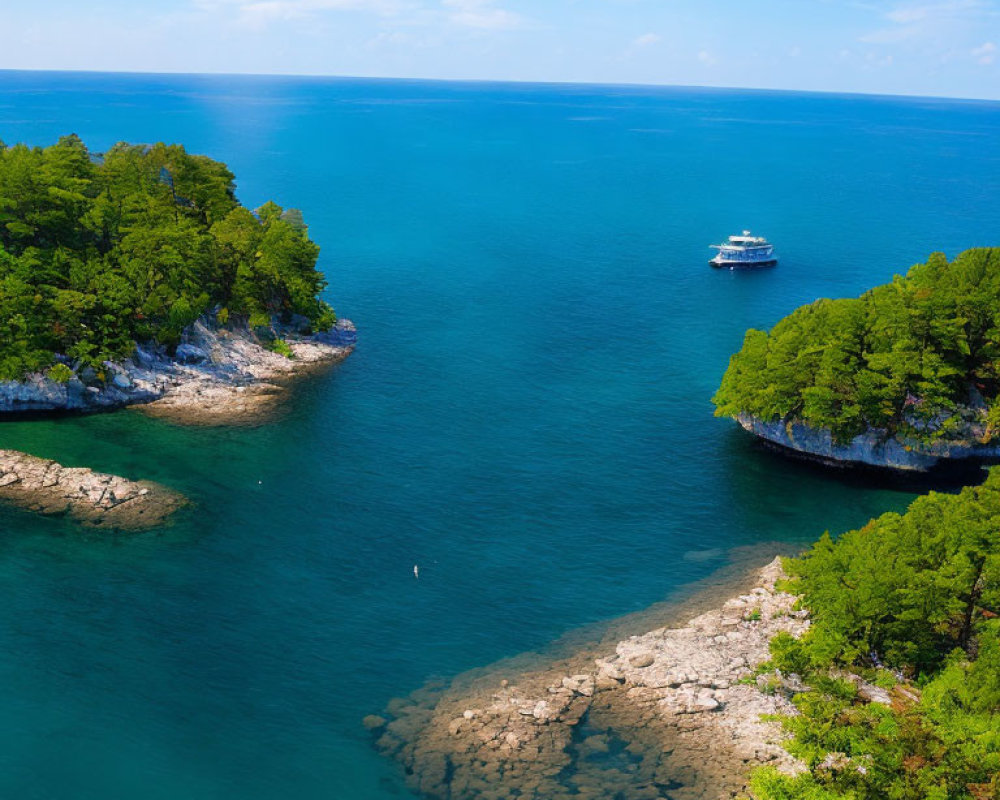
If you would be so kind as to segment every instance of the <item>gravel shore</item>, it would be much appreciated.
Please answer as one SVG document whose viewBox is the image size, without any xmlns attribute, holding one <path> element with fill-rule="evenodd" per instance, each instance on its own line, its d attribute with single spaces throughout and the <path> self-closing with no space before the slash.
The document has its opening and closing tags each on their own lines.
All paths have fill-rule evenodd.
<svg viewBox="0 0 1000 800">
<path fill-rule="evenodd" d="M 753 587 L 678 627 L 661 628 L 623 639 L 605 649 L 522 673 L 494 670 L 471 681 L 457 680 L 447 687 L 430 686 L 390 704 L 383 716 L 369 716 L 364 722 L 376 738 L 377 747 L 403 764 L 411 788 L 434 800 L 504 800 L 513 796 L 529 800 L 613 800 L 624 796 L 632 800 L 705 800 L 735 796 L 742 792 L 751 768 L 767 763 L 792 772 L 802 767 L 781 747 L 783 735 L 778 724 L 761 721 L 761 715 L 794 713 L 794 708 L 784 692 L 763 692 L 752 678 L 753 669 L 768 659 L 770 638 L 782 630 L 799 637 L 810 625 L 805 612 L 795 610 L 796 598 L 774 587 L 783 575 L 779 558 L 756 574 Z"/>
</svg>

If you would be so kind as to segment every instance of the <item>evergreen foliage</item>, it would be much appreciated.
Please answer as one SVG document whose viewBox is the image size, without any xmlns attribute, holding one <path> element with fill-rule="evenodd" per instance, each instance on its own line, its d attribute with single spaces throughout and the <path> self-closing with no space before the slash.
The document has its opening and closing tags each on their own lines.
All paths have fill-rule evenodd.
<svg viewBox="0 0 1000 800">
<path fill-rule="evenodd" d="M 183 329 L 208 310 L 217 308 L 219 321 L 252 319 L 263 325 L 295 315 L 306 317 L 314 328 L 326 329 L 336 321 L 332 309 L 317 296 L 327 284 L 315 267 L 319 248 L 309 239 L 301 213 L 269 202 L 253 214 L 234 199 L 234 176 L 223 163 L 188 153 L 179 145 L 138 146 L 120 143 L 102 156 L 92 155 L 77 136 L 71 135 L 44 149 L 0 144 L 0 379 L 15 379 L 53 365 L 57 353 L 82 366 L 130 355 L 136 341 L 154 340 L 175 346 Z"/>
<path fill-rule="evenodd" d="M 989 403 L 989 425 L 982 434 L 988 440 L 1000 422 L 1000 248 L 978 248 L 963 252 L 950 264 L 942 253 L 933 253 L 925 264 L 914 265 L 907 274 L 853 299 L 820 299 L 785 316 L 769 333 L 752 329 L 746 333 L 742 349 L 733 356 L 714 399 L 717 416 L 749 414 L 765 420 L 800 421 L 812 427 L 830 429 L 840 442 L 873 428 L 920 442 L 952 437 L 967 428 L 960 407 L 967 406 L 977 393 Z"/>
<path fill-rule="evenodd" d="M 827 800 L 850 798 L 854 800 L 983 800 L 1000 798 L 1000 581 L 1000 469 L 996 467 L 982 486 L 965 488 L 958 496 L 934 493 L 917 499 L 904 515 L 889 513 L 834 541 L 826 534 L 802 558 L 788 561 L 792 587 L 812 613 L 813 624 L 800 641 L 783 634 L 772 642 L 772 665 L 784 671 L 804 675 L 810 690 L 793 698 L 801 714 L 783 721 L 793 738 L 787 748 L 806 763 L 810 771 L 793 778 L 769 769 L 756 771 L 751 784 L 757 800 Z M 855 684 L 837 676 L 851 669 L 893 691 L 891 707 L 860 701 Z"/>
</svg>

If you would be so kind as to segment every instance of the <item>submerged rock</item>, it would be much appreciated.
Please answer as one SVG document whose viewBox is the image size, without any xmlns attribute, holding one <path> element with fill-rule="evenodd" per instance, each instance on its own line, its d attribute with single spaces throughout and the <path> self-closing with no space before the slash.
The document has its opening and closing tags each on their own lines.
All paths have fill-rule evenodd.
<svg viewBox="0 0 1000 800">
<path fill-rule="evenodd" d="M 0 499 L 25 509 L 45 514 L 66 514 L 87 526 L 131 530 L 147 529 L 162 525 L 173 512 L 188 502 L 184 496 L 159 484 L 147 481 L 134 481 L 84 468 L 70 468 L 53 461 L 10 450 L 0 450 Z"/>
<path fill-rule="evenodd" d="M 362 719 L 362 723 L 365 728 L 370 731 L 375 732 L 381 731 L 387 725 L 387 720 L 381 716 L 375 715 L 367 715 Z"/>
<path fill-rule="evenodd" d="M 699 615 L 680 628 L 663 628 L 619 641 L 613 651 L 589 656 L 590 671 L 580 671 L 587 662 L 574 660 L 523 674 L 501 684 L 489 675 L 422 697 L 420 701 L 392 703 L 391 720 L 377 740 L 378 749 L 402 763 L 412 789 L 434 800 L 576 800 L 613 800 L 617 798 L 690 800 L 729 797 L 743 790 L 750 767 L 767 763 L 792 772 L 802 768 L 781 746 L 784 735 L 777 724 L 761 722 L 761 715 L 791 713 L 795 710 L 783 692 L 764 693 L 746 681 L 755 666 L 769 659 L 769 641 L 780 630 L 798 636 L 810 625 L 804 615 L 793 613 L 796 597 L 775 590 L 775 582 L 782 574 L 778 559 L 759 574 L 760 586 L 713 611 Z"/>
</svg>

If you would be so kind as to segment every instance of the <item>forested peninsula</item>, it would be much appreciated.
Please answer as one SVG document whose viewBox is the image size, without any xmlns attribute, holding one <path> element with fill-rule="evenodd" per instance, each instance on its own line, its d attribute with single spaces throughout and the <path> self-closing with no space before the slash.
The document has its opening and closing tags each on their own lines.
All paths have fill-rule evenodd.
<svg viewBox="0 0 1000 800">
<path fill-rule="evenodd" d="M 0 144 L 0 418 L 30 412 L 87 412 L 140 404 L 148 413 L 187 424 L 256 424 L 276 410 L 285 379 L 317 365 L 334 363 L 353 351 L 355 328 L 319 297 L 327 283 L 316 267 L 319 247 L 310 239 L 301 212 L 269 202 L 252 212 L 236 201 L 234 176 L 223 163 L 187 152 L 181 145 L 116 145 L 103 154 L 93 153 L 73 134 L 46 148 Z M 166 487 L 72 467 L 9 450 L 0 450 L 0 498 L 29 510 L 68 516 L 94 526 L 137 529 L 158 526 L 186 500 Z"/>
<path fill-rule="evenodd" d="M 319 248 L 309 237 L 301 212 L 269 202 L 252 212 L 236 201 L 234 175 L 222 162 L 186 152 L 182 145 L 116 145 L 103 154 L 92 153 L 78 137 L 70 134 L 47 148 L 0 144 L 0 412 L 92 410 L 163 400 L 165 409 L 186 409 L 182 416 L 221 421 L 247 407 L 245 388 L 262 399 L 273 394 L 271 379 L 287 375 L 299 364 L 336 361 L 354 346 L 353 325 L 338 321 L 333 309 L 319 297 L 327 282 L 316 266 Z"/>
<path fill-rule="evenodd" d="M 945 458 L 1000 457 L 1000 248 L 975 248 L 962 253 L 950 263 L 942 253 L 933 253 L 926 263 L 913 266 L 908 273 L 853 299 L 822 299 L 797 309 L 767 332 L 750 329 L 740 351 L 733 356 L 714 399 L 717 415 L 736 418 L 746 429 L 775 444 L 827 461 L 864 463 L 903 469 L 926 470 Z"/>
</svg>

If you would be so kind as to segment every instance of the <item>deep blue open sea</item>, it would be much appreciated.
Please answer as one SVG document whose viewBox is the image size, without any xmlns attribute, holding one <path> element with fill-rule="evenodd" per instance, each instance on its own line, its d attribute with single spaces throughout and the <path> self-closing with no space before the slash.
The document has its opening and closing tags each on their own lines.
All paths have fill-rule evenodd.
<svg viewBox="0 0 1000 800">
<path fill-rule="evenodd" d="M 362 343 L 344 365 L 300 384 L 281 420 L 258 428 L 185 429 L 135 413 L 0 424 L 0 445 L 175 486 L 198 502 L 168 529 L 138 536 L 95 535 L 67 522 L 0 508 L 0 796 L 26 800 L 406 798 L 395 767 L 374 753 L 359 720 L 434 675 L 449 675 L 545 644 L 575 628 L 647 607 L 732 562 L 741 547 L 803 546 L 827 528 L 839 532 L 909 502 L 912 494 L 802 467 L 756 448 L 731 422 L 713 419 L 710 398 L 746 327 L 767 327 L 798 305 L 821 296 L 854 295 L 929 255 L 1000 243 L 1000 103 L 696 89 L 244 77 L 209 77 L 0 72 L 0 140 L 45 145 L 75 131 L 96 151 L 119 142 L 175 142 L 227 162 L 237 175 L 239 198 L 253 208 L 269 199 L 304 210 L 337 310 L 357 323 Z M 774 240 L 781 262 L 774 270 L 743 274 L 709 269 L 707 244 L 747 227 Z"/>
</svg>

